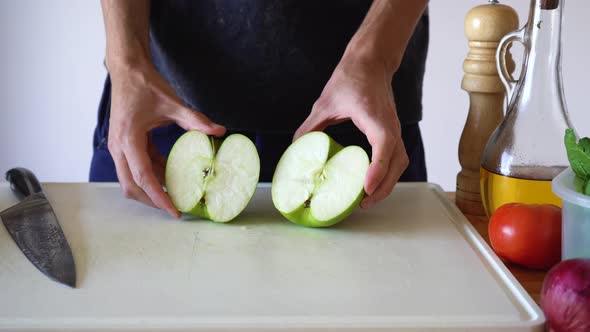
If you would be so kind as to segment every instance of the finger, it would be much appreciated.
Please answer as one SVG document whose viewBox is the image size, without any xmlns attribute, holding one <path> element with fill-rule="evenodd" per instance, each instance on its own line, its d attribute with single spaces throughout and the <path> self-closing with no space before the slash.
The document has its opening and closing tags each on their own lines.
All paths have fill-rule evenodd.
<svg viewBox="0 0 590 332">
<path fill-rule="evenodd" d="M 176 122 L 181 127 L 186 130 L 198 130 L 208 135 L 218 136 L 222 136 L 226 133 L 226 128 L 213 122 L 206 116 L 202 112 L 195 111 L 185 107 L 179 107 L 178 109 L 171 113 L 170 118 Z"/>
<path fill-rule="evenodd" d="M 143 190 L 156 207 L 166 211 L 171 215 L 178 218 L 180 214 L 174 207 L 171 202 L 169 197 L 164 192 L 159 179 L 154 173 L 154 168 L 148 155 L 145 151 L 147 147 L 140 143 L 129 144 L 125 152 L 128 160 L 129 168 L 133 180 L 137 186 Z"/>
<path fill-rule="evenodd" d="M 156 147 L 151 141 L 151 138 L 148 142 L 148 150 L 149 156 L 151 160 L 154 174 L 162 186 L 165 186 L 165 178 L 166 160 L 159 152 Z"/>
<path fill-rule="evenodd" d="M 159 164 L 155 163 L 153 165 L 153 171 L 159 184 L 163 187 L 165 186 L 165 167 Z"/>
<path fill-rule="evenodd" d="M 164 187 L 165 185 L 165 172 L 166 168 L 165 161 L 162 161 L 163 157 L 160 156 L 159 159 L 157 156 L 155 160 L 152 158 L 152 166 L 153 172 L 161 186 Z"/>
<path fill-rule="evenodd" d="M 109 149 L 113 158 L 115 165 L 117 176 L 123 193 L 126 198 L 133 199 L 141 202 L 149 206 L 156 208 L 155 204 L 151 200 L 143 190 L 137 186 L 133 180 L 131 173 L 124 155 L 120 150 Z"/>
<path fill-rule="evenodd" d="M 151 161 L 148 155 L 147 138 L 145 135 L 143 138 L 131 136 L 124 146 L 124 152 L 127 159 L 133 180 L 148 196 L 155 205 L 159 208 L 166 211 L 176 218 L 180 217 L 180 212 L 176 210 L 168 196 L 164 192 L 158 180 L 154 174 Z"/>
<path fill-rule="evenodd" d="M 389 195 L 408 165 L 408 159 L 403 144 L 397 144 L 397 150 L 394 156 L 401 156 L 392 158 L 389 169 L 385 178 L 377 188 L 374 193 L 364 198 L 361 203 L 361 208 L 369 208 Z"/>
<path fill-rule="evenodd" d="M 395 140 L 390 132 L 381 126 L 374 122 L 376 120 L 369 120 L 361 119 L 356 121 L 355 120 L 355 125 L 365 134 L 372 149 L 371 160 L 365 181 L 365 192 L 371 196 L 384 179 L 389 169 L 391 160 L 395 146 Z"/>
<path fill-rule="evenodd" d="M 389 144 L 380 141 L 379 143 L 372 144 L 372 158 L 371 162 L 367 171 L 367 175 L 365 181 L 365 191 L 368 195 L 372 195 L 376 189 L 381 183 L 385 178 L 390 166 L 392 153 L 390 150 Z"/>
<path fill-rule="evenodd" d="M 312 111 L 310 114 L 302 124 L 296 131 L 294 135 L 293 140 L 295 140 L 300 137 L 307 133 L 314 131 L 321 131 L 325 129 L 328 125 L 328 121 L 323 117 L 322 112 L 316 112 Z"/>
</svg>

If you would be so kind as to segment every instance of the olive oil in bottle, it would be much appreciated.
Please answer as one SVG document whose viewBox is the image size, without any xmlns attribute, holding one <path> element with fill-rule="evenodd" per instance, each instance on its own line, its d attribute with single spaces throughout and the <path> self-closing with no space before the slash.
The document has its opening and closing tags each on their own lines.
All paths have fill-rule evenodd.
<svg viewBox="0 0 590 332">
<path fill-rule="evenodd" d="M 482 200 L 487 215 L 491 216 L 496 209 L 505 204 L 515 202 L 529 204 L 553 204 L 561 207 L 561 199 L 553 193 L 551 185 L 552 179 L 564 169 L 563 167 L 538 168 L 530 167 L 526 169 L 519 169 L 519 176 L 508 176 L 502 175 L 489 171 L 482 167 L 480 175 Z"/>
</svg>

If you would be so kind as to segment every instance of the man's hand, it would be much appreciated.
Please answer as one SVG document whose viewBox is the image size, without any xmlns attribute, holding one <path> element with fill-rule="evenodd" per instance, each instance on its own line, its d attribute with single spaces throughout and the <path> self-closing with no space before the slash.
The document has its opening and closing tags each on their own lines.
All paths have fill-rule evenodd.
<svg viewBox="0 0 590 332">
<path fill-rule="evenodd" d="M 157 127 L 172 123 L 176 123 L 186 130 L 199 130 L 207 134 L 219 136 L 225 134 L 225 128 L 212 122 L 205 116 L 184 106 L 182 102 L 169 85 L 151 65 L 145 65 L 138 68 L 128 68 L 121 71 L 111 72 L 112 92 L 110 124 L 108 142 L 108 148 L 114 160 L 118 178 L 125 196 L 164 210 L 176 217 L 180 216 L 162 187 L 164 179 L 165 161 L 150 140 L 150 131 Z"/>
<path fill-rule="evenodd" d="M 199 130 L 210 135 L 224 135 L 225 128 L 213 123 L 204 115 L 185 107 L 170 85 L 158 73 L 151 62 L 149 50 L 149 0 L 120 1 L 116 0 L 101 0 L 107 40 L 106 55 L 106 62 L 112 83 L 110 123 L 108 142 L 108 148 L 114 160 L 118 178 L 125 196 L 164 210 L 176 217 L 181 216 L 163 190 L 165 161 L 150 140 L 150 130 L 174 122 L 187 130 Z"/>
<path fill-rule="evenodd" d="M 320 97 L 313 106 L 311 113 L 295 134 L 296 138 L 309 131 L 322 130 L 326 127 L 349 119 L 365 134 L 372 148 L 372 158 L 365 182 L 365 192 L 369 195 L 362 200 L 361 206 L 367 208 L 389 195 L 409 162 L 401 136 L 401 129 L 394 102 L 391 81 L 400 64 L 408 42 L 427 4 L 427 0 L 374 0 L 363 22 L 349 43 L 341 60 L 324 89 Z"/>
<path fill-rule="evenodd" d="M 322 130 L 330 125 L 342 122 L 350 119 L 366 136 L 372 148 L 372 159 L 367 174 L 365 185 L 365 191 L 368 196 L 362 200 L 361 206 L 367 208 L 389 195 L 401 175 L 408 165 L 408 159 L 401 136 L 401 130 L 395 107 L 391 85 L 391 79 L 380 65 L 340 62 L 319 98 L 313 106 L 311 113 L 295 134 L 295 138 L 314 130 Z"/>
</svg>

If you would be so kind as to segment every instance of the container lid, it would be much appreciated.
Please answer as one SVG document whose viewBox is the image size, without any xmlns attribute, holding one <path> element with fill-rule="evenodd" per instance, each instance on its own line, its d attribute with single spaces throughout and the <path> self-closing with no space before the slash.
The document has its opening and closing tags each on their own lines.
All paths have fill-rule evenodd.
<svg viewBox="0 0 590 332">
<path fill-rule="evenodd" d="M 562 172 L 552 180 L 552 189 L 554 193 L 565 201 L 585 207 L 590 209 L 590 197 L 577 192 L 575 189 L 574 183 L 575 175 L 570 166 Z"/>
</svg>

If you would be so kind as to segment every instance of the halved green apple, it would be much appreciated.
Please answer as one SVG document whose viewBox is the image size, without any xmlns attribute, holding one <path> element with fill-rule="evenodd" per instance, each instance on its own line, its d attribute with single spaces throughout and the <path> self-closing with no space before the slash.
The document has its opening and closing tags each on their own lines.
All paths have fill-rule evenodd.
<svg viewBox="0 0 590 332">
<path fill-rule="evenodd" d="M 272 201 L 277 210 L 290 221 L 307 227 L 326 227 L 336 224 L 352 213 L 364 195 L 364 183 L 369 164 L 369 159 L 366 152 L 358 146 L 343 147 L 326 134 L 322 132 L 311 132 L 300 137 L 288 147 L 282 156 L 276 168 L 272 182 Z"/>
<path fill-rule="evenodd" d="M 260 172 L 260 160 L 255 146 L 249 138 L 240 134 L 234 134 L 230 135 L 222 141 L 198 131 L 188 131 L 175 142 L 167 160 L 165 177 L 167 191 L 175 207 L 182 212 L 219 222 L 227 222 L 238 216 L 245 208 L 251 199 L 256 189 Z"/>
</svg>

